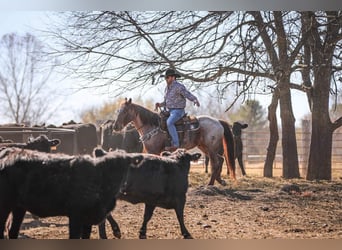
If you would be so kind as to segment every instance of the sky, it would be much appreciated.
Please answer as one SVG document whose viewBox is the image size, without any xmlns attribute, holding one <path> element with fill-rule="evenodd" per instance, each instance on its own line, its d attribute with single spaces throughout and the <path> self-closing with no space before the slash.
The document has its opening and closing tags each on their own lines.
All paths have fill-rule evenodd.
<svg viewBox="0 0 342 250">
<path fill-rule="evenodd" d="M 45 123 L 59 125 L 64 122 L 72 120 L 80 122 L 80 113 L 83 111 L 93 107 L 98 107 L 105 102 L 113 101 L 113 96 L 104 94 L 97 94 L 94 89 L 75 92 L 69 90 L 74 87 L 74 83 L 69 80 L 63 80 L 65 81 L 51 82 L 60 88 L 63 88 L 62 94 L 59 95 L 58 100 L 54 100 L 54 104 L 58 107 L 58 112 L 50 119 Z M 0 13 L 0 36 L 1 36 L 7 33 L 16 32 L 22 34 L 29 32 L 35 34 L 39 34 L 37 31 L 45 21 L 45 15 L 44 11 L 13 11 L 9 10 L 5 11 L 1 10 Z M 293 109 L 297 122 L 305 115 L 309 113 L 309 109 L 307 103 L 305 94 L 294 90 L 292 94 Z M 155 89 L 148 95 L 144 95 L 140 98 L 152 98 L 152 96 L 157 96 L 156 101 L 160 101 L 162 98 L 162 89 L 159 83 Z M 265 97 L 255 97 L 259 100 L 260 104 L 266 108 L 270 104 L 271 96 Z M 0 112 L 0 123 L 12 122 L 5 119 Z M 137 94 L 129 93 L 133 95 L 128 97 L 138 96 Z"/>
</svg>

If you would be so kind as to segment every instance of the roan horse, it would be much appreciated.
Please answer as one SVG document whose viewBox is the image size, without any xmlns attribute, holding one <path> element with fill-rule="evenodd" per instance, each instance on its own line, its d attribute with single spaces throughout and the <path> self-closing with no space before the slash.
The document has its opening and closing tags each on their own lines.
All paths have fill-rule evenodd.
<svg viewBox="0 0 342 250">
<path fill-rule="evenodd" d="M 234 136 L 234 143 L 235 147 L 234 150 L 235 154 L 235 158 L 237 159 L 243 176 L 246 176 L 246 173 L 243 162 L 243 145 L 241 137 L 242 131 L 242 129 L 244 129 L 248 127 L 248 124 L 246 123 L 234 122 L 232 127 L 232 131 Z M 209 173 L 208 172 L 209 159 L 206 155 L 205 158 L 205 173 Z M 221 120 L 220 120 L 220 122 L 225 122 Z"/>
<path fill-rule="evenodd" d="M 225 158 L 230 177 L 236 181 L 235 171 L 234 148 L 234 142 L 233 135 L 228 123 L 223 123 L 216 119 L 209 116 L 201 115 L 197 117 L 199 124 L 199 133 L 195 136 L 191 136 L 190 139 L 185 142 L 181 142 L 181 148 L 190 149 L 197 146 L 205 155 L 208 155 L 211 163 L 211 177 L 208 185 L 213 185 L 216 179 L 221 185 L 226 185 L 225 181 L 221 179 L 222 164 Z M 142 139 L 145 151 L 152 154 L 160 154 L 165 148 L 168 138 L 168 134 L 160 128 L 160 117 L 158 113 L 150 110 L 137 104 L 133 103 L 131 99 L 127 100 L 127 98 L 121 103 L 114 126 L 114 130 L 118 131 L 131 121 L 138 131 Z"/>
</svg>

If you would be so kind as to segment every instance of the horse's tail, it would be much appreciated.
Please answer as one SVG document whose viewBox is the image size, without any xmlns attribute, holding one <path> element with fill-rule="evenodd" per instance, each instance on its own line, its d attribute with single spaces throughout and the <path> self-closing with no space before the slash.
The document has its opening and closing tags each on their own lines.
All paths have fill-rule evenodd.
<svg viewBox="0 0 342 250">
<path fill-rule="evenodd" d="M 235 164 L 235 152 L 234 139 L 233 134 L 229 125 L 226 121 L 220 120 L 219 120 L 224 129 L 223 148 L 224 146 L 224 156 L 226 161 L 227 169 L 227 175 L 229 171 L 229 173 L 232 179 L 236 180 L 235 169 L 236 169 Z"/>
</svg>

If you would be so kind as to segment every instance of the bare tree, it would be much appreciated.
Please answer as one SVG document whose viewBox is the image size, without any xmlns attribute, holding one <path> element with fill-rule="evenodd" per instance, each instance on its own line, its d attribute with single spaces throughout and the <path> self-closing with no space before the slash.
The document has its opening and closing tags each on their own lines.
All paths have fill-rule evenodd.
<svg viewBox="0 0 342 250">
<path fill-rule="evenodd" d="M 308 69 L 303 73 L 306 77 L 306 79 L 310 79 L 306 85 L 309 89 L 309 99 L 311 104 L 312 116 L 312 126 L 311 143 L 309 157 L 308 170 L 306 178 L 309 180 L 320 179 L 330 180 L 332 176 L 331 173 L 331 164 L 332 142 L 333 132 L 338 128 L 342 126 L 342 117 L 337 118 L 335 121 L 331 121 L 329 114 L 329 97 L 331 93 L 338 95 L 338 81 L 335 81 L 340 78 L 341 71 L 342 19 L 342 11 L 322 11 L 320 12 L 303 12 L 303 28 L 310 34 L 307 41 L 305 65 Z"/>
<path fill-rule="evenodd" d="M 73 12 L 63 13 L 65 24 L 53 29 L 50 33 L 59 43 L 54 45 L 56 55 L 66 56 L 63 65 L 78 76 L 88 80 L 86 87 L 94 87 L 107 86 L 107 90 L 112 91 L 118 95 L 137 88 L 144 91 L 158 84 L 159 75 L 168 67 L 176 68 L 185 80 L 192 81 L 192 88 L 214 88 L 221 99 L 230 94 L 233 98 L 227 110 L 235 104 L 238 99 L 247 100 L 258 94 L 272 94 L 273 98 L 269 109 L 271 139 L 265 166 L 272 166 L 278 135 L 278 127 L 275 113 L 279 104 L 282 129 L 283 167 L 283 178 L 299 178 L 299 169 L 294 117 L 291 99 L 291 89 L 307 92 L 310 105 L 314 106 L 313 102 L 319 100 L 311 97 L 310 82 L 314 74 L 310 70 L 308 76 L 303 69 L 303 60 L 307 60 L 306 55 L 312 53 L 312 45 L 308 45 L 307 41 L 312 32 L 303 26 L 303 14 L 295 11 L 283 11 L 219 12 L 215 11 L 203 12 L 187 11 L 177 12 L 173 11 L 163 12 L 117 12 L 103 11 L 101 12 Z"/>
<path fill-rule="evenodd" d="M 42 44 L 37 40 L 35 36 L 28 34 L 21 36 L 15 33 L 11 33 L 3 36 L 0 42 L 0 100 L 2 107 L 2 115 L 17 123 L 40 123 L 44 121 L 43 119 L 53 115 L 53 109 L 49 109 L 50 102 L 50 98 L 47 85 L 54 66 L 47 66 L 49 65 L 42 53 Z"/>
</svg>

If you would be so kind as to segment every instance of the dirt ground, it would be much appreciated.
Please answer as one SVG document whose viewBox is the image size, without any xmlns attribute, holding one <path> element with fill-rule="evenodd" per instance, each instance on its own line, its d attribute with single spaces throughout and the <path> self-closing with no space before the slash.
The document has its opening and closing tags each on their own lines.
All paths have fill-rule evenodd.
<svg viewBox="0 0 342 250">
<path fill-rule="evenodd" d="M 239 176 L 237 183 L 232 183 L 224 173 L 223 178 L 228 182 L 227 186 L 216 185 L 211 188 L 206 185 L 210 176 L 206 174 L 201 166 L 191 167 L 189 178 L 190 185 L 187 195 L 187 201 L 185 207 L 185 223 L 189 231 L 195 239 L 342 239 L 342 176 L 335 177 L 333 181 L 310 182 L 302 179 L 286 180 L 279 177 L 271 178 L 266 178 L 250 175 L 246 177 Z M 68 219 L 64 217 L 41 218 L 37 220 L 33 219 L 31 215 L 27 212 L 19 238 L 24 239 L 28 238 L 41 239 L 68 239 Z M 120 226 L 122 235 L 121 239 L 137 239 L 140 226 L 142 222 L 144 205 L 140 204 L 135 205 L 119 200 L 115 209 L 112 213 Z M 147 228 L 147 239 L 181 239 L 179 225 L 174 211 L 157 208 Z M 109 240 L 115 238 L 108 223 L 106 227 Z M 93 226 L 91 238 L 98 239 L 98 228 Z"/>
</svg>

